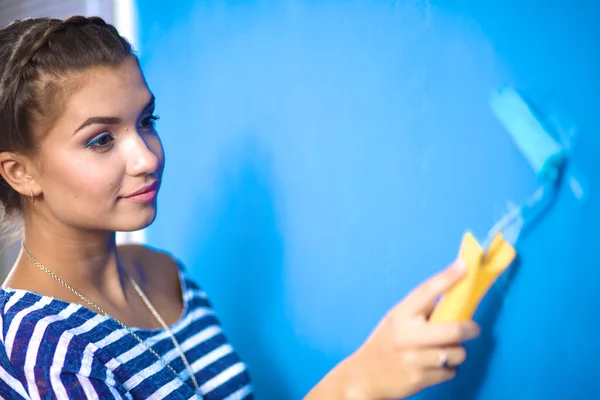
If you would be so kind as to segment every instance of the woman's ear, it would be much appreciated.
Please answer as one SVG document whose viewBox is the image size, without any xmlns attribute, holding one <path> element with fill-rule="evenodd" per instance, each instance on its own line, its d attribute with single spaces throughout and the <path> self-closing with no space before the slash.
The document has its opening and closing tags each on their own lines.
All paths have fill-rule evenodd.
<svg viewBox="0 0 600 400">
<path fill-rule="evenodd" d="M 31 196 L 40 195 L 41 189 L 34 176 L 35 168 L 33 163 L 25 157 L 12 152 L 2 152 L 0 155 L 0 174 L 9 185 L 16 191 L 22 195 L 27 197 Z"/>
</svg>

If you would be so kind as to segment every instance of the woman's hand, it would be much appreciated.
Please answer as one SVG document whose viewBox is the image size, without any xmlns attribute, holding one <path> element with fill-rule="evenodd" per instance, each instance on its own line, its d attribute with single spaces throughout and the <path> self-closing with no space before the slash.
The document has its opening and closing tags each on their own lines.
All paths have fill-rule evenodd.
<svg viewBox="0 0 600 400">
<path fill-rule="evenodd" d="M 464 265 L 458 262 L 428 280 L 411 292 L 407 297 L 388 312 L 362 346 L 354 353 L 343 361 L 320 382 L 306 398 L 312 400 L 329 398 L 367 400 L 386 400 L 405 398 L 418 392 L 425 388 L 448 380 L 455 376 L 455 367 L 464 362 L 466 354 L 461 342 L 478 337 L 479 327 L 473 321 L 450 323 L 429 323 L 428 318 L 436 305 L 436 300 L 461 279 L 465 271 Z"/>
</svg>

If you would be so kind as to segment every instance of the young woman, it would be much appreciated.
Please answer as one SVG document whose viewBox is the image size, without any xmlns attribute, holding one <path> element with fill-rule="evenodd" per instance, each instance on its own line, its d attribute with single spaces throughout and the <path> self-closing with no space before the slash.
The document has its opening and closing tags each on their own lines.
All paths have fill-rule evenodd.
<svg viewBox="0 0 600 400">
<path fill-rule="evenodd" d="M 166 253 L 138 245 L 116 246 L 115 231 L 134 231 L 152 224 L 157 212 L 156 196 L 162 179 L 164 152 L 155 128 L 154 97 L 146 83 L 130 44 L 102 19 L 76 16 L 63 21 L 43 18 L 16 21 L 0 31 L 0 203 L 4 211 L 4 223 L 23 224 L 23 248 L 0 292 L 0 397 L 12 399 L 86 398 L 151 399 L 248 399 L 253 397 L 248 371 L 225 337 L 206 294 L 191 280 L 180 263 Z M 408 397 L 424 388 L 452 378 L 466 355 L 461 343 L 478 336 L 478 326 L 472 322 L 434 324 L 427 321 L 437 298 L 460 279 L 465 269 L 457 262 L 413 291 L 388 313 L 361 347 L 331 370 L 306 396 L 305 400 L 334 399 L 394 399 Z"/>
</svg>

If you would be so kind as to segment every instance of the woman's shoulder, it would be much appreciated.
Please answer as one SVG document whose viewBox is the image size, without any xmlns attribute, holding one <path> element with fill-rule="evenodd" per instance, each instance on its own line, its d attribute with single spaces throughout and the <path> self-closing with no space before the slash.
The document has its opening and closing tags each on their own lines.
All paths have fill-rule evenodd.
<svg viewBox="0 0 600 400">
<path fill-rule="evenodd" d="M 146 263 L 153 266 L 166 267 L 178 267 L 179 261 L 169 252 L 165 250 L 150 246 L 150 245 L 138 243 L 130 243 L 124 244 L 118 246 L 119 257 L 123 260 L 133 260 Z"/>
<path fill-rule="evenodd" d="M 165 250 L 160 249 L 144 244 L 129 244 L 119 246 L 119 255 L 124 262 L 130 266 L 129 272 L 133 274 L 134 278 L 143 283 L 147 289 L 155 292 L 168 293 L 177 293 L 177 298 L 182 296 L 187 300 L 194 298 L 204 298 L 205 306 L 212 306 L 206 294 L 201 286 L 190 273 L 188 269 L 182 261 L 171 253 Z"/>
<path fill-rule="evenodd" d="M 181 284 L 181 278 L 184 273 L 184 268 L 181 262 L 169 252 L 144 244 L 127 244 L 118 246 L 119 259 L 137 281 L 151 290 L 158 290 L 162 292 L 171 291 L 179 292 Z"/>
<path fill-rule="evenodd" d="M 128 261 L 132 264 L 143 267 L 141 271 L 133 271 L 137 273 L 147 273 L 150 277 L 155 276 L 161 279 L 168 279 L 173 284 L 179 284 L 180 279 L 186 281 L 182 283 L 188 284 L 195 288 L 200 288 L 195 280 L 190 274 L 188 268 L 182 260 L 169 251 L 144 244 L 133 243 L 119 246 L 119 256 L 124 260 Z"/>
</svg>

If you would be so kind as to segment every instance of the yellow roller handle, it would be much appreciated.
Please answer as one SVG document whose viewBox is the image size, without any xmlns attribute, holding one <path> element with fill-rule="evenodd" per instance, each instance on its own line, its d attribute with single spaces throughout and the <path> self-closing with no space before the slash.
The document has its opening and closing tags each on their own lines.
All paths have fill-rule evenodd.
<svg viewBox="0 0 600 400">
<path fill-rule="evenodd" d="M 466 233 L 463 238 L 458 257 L 468 265 L 466 275 L 445 294 L 436 306 L 430 318 L 431 322 L 449 322 L 471 320 L 482 299 L 501 273 L 505 271 L 515 258 L 516 252 L 514 248 L 504 240 L 503 236 L 499 233 L 494 237 L 485 254 L 482 248 L 471 233 Z"/>
</svg>

